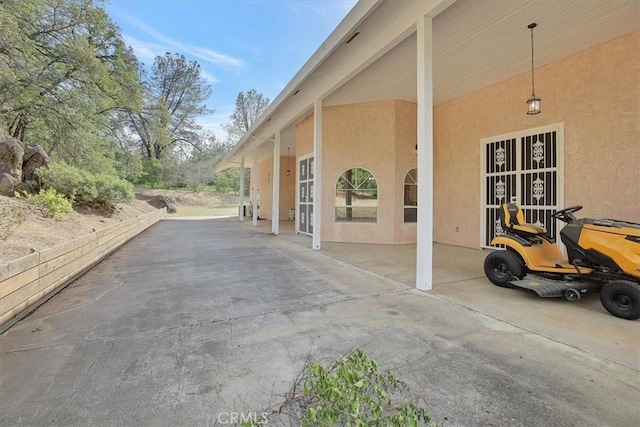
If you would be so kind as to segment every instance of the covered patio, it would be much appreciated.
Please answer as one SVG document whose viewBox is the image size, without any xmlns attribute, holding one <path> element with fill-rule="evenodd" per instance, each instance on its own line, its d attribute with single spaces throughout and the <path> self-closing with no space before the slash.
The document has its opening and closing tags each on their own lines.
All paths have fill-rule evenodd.
<svg viewBox="0 0 640 427">
<path fill-rule="evenodd" d="M 413 286 L 422 291 L 438 288 L 438 278 L 434 267 L 433 241 L 471 248 L 490 247 L 491 238 L 501 231 L 495 216 L 501 204 L 515 196 L 531 222 L 545 226 L 555 238 L 559 227 L 550 216 L 553 211 L 579 203 L 588 217 L 618 217 L 638 223 L 640 214 L 636 191 L 620 182 L 637 182 L 637 168 L 632 159 L 640 155 L 640 146 L 632 144 L 640 134 L 637 101 L 640 91 L 637 49 L 640 38 L 640 8 L 635 0 L 557 2 L 513 0 L 486 2 L 467 0 L 360 1 L 287 85 L 219 167 L 251 168 L 251 224 L 258 226 L 259 219 L 273 219 L 271 233 L 280 234 L 280 221 L 295 210 L 296 231 L 313 238 L 306 243 L 317 251 L 334 242 L 414 244 Z M 368 195 L 378 198 L 367 223 L 342 221 L 343 203 L 341 180 L 350 171 L 367 172 L 377 185 Z M 534 92 L 542 98 L 542 112 L 527 114 L 527 100 Z M 412 221 L 401 214 L 415 208 Z M 609 165 L 616 163 L 616 177 L 609 172 Z M 532 23 L 537 23 L 534 49 Z M 401 260 L 409 269 L 410 259 Z"/>
<path fill-rule="evenodd" d="M 586 296 L 579 301 L 571 303 L 563 298 L 540 298 L 533 291 L 500 288 L 490 283 L 483 271 L 483 261 L 490 250 L 474 249 L 439 243 L 433 243 L 433 284 L 432 295 L 470 310 L 565 344 L 640 371 L 640 339 L 637 322 L 616 318 L 605 310 L 597 295 Z M 394 245 L 340 243 L 325 242 L 319 253 L 339 262 L 409 287 L 415 283 L 416 244 Z M 297 244 L 304 248 L 309 247 L 311 237 L 294 233 L 294 221 L 279 221 L 280 237 Z M 272 221 L 258 221 L 255 233 L 271 234 Z M 245 223 L 248 228 L 252 223 Z"/>
</svg>

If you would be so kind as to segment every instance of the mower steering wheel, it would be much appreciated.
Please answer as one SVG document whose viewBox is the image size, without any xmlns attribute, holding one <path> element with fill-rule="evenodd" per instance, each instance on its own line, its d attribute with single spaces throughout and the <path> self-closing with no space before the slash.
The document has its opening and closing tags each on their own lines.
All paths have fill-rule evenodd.
<svg viewBox="0 0 640 427">
<path fill-rule="evenodd" d="M 579 205 L 576 205 L 557 211 L 551 215 L 553 218 L 558 219 L 566 223 L 570 223 L 574 222 L 577 218 L 572 214 L 582 209 L 583 206 Z"/>
</svg>

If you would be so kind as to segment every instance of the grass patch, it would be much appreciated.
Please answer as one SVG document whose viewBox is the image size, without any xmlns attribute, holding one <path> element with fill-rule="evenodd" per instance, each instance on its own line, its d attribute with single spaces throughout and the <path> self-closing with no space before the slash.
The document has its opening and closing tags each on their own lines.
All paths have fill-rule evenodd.
<svg viewBox="0 0 640 427">
<path fill-rule="evenodd" d="M 187 193 L 196 193 L 188 187 L 184 186 L 158 185 L 151 186 L 150 184 L 146 183 L 137 183 L 135 187 L 139 188 L 153 190 L 169 190 Z M 199 193 L 222 194 L 229 194 L 238 195 L 238 192 L 220 192 L 216 186 L 212 185 L 201 186 Z M 248 193 L 244 196 L 248 197 Z"/>
<path fill-rule="evenodd" d="M 238 216 L 238 206 L 222 206 L 212 207 L 202 206 L 198 206 L 176 205 L 177 211 L 176 215 L 181 216 Z"/>
</svg>

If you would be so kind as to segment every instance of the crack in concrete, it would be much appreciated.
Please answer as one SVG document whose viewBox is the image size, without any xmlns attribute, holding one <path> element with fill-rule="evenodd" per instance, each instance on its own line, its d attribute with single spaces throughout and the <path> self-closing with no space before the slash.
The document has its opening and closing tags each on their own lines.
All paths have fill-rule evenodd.
<svg viewBox="0 0 640 427">
<path fill-rule="evenodd" d="M 122 287 L 127 284 L 126 282 L 113 278 L 113 282 L 121 282 L 106 290 L 93 299 L 64 311 L 56 312 L 40 318 L 34 319 L 37 323 L 35 324 L 38 326 L 42 324 L 42 322 L 54 317 L 72 312 L 84 307 L 91 305 L 99 301 L 103 297 L 113 291 Z"/>
<path fill-rule="evenodd" d="M 136 332 L 129 334 L 110 337 L 105 337 L 52 345 L 43 345 L 31 346 L 5 351 L 0 351 L 0 354 L 9 354 L 40 350 L 47 350 L 83 344 L 88 344 L 113 341 L 121 339 L 125 339 L 154 334 L 157 336 L 170 332 L 180 331 L 188 328 L 190 333 L 191 328 L 209 325 L 220 324 L 257 318 L 279 313 L 287 316 L 286 312 L 291 311 L 300 311 L 304 309 L 328 307 L 333 305 L 352 301 L 361 300 L 405 292 L 409 290 L 403 289 L 366 295 L 349 297 L 324 303 L 310 304 L 300 304 L 252 314 L 223 319 L 215 319 L 171 327 L 164 329 L 156 329 Z"/>
</svg>

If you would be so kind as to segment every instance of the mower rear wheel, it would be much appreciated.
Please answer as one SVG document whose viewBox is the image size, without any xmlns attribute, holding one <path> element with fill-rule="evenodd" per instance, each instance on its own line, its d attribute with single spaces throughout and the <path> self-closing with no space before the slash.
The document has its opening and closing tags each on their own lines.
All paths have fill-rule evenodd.
<svg viewBox="0 0 640 427">
<path fill-rule="evenodd" d="M 494 251 L 487 256 L 484 263 L 484 268 L 485 274 L 490 281 L 494 284 L 501 287 L 512 287 L 509 283 L 513 278 L 522 279 L 526 273 L 524 262 L 518 254 L 508 249 L 503 251 Z"/>
<path fill-rule="evenodd" d="M 635 320 L 640 318 L 640 284 L 626 280 L 618 280 L 610 282 L 603 286 L 600 292 L 600 296 L 601 302 L 605 309 L 614 316 L 630 320 Z"/>
</svg>

